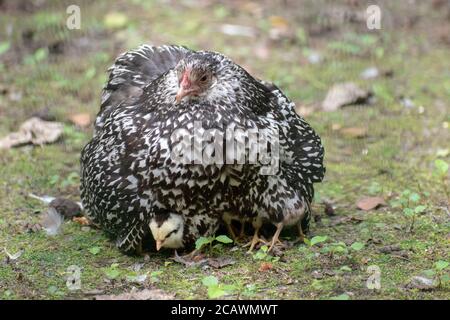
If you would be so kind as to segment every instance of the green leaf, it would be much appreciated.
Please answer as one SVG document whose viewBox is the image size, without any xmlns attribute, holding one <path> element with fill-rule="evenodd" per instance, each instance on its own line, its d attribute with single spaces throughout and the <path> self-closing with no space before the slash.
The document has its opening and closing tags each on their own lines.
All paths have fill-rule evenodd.
<svg viewBox="0 0 450 320">
<path fill-rule="evenodd" d="M 428 269 L 424 271 L 423 270 L 423 274 L 428 277 L 434 277 L 436 273 L 436 271 L 432 269 Z"/>
<path fill-rule="evenodd" d="M 406 189 L 402 192 L 402 196 L 407 197 L 411 194 L 411 191 L 407 189 Z"/>
<path fill-rule="evenodd" d="M 101 248 L 97 246 L 90 248 L 89 251 L 91 254 L 96 255 L 100 252 Z"/>
<path fill-rule="evenodd" d="M 10 49 L 10 43 L 8 42 L 0 42 L 0 55 L 1 55 L 6 52 Z"/>
<path fill-rule="evenodd" d="M 38 48 L 33 55 L 35 62 L 39 62 L 47 58 L 48 54 L 48 49 L 46 48 Z"/>
<path fill-rule="evenodd" d="M 356 251 L 359 251 L 364 248 L 364 243 L 358 242 L 354 242 L 351 246 L 352 249 Z"/>
<path fill-rule="evenodd" d="M 439 176 L 445 176 L 447 173 L 449 169 L 449 164 L 445 161 L 441 159 L 436 159 L 434 163 L 436 172 Z"/>
<path fill-rule="evenodd" d="M 349 267 L 347 266 L 343 266 L 338 270 L 345 272 L 350 272 L 353 270 Z"/>
<path fill-rule="evenodd" d="M 330 296 L 330 300 L 350 300 L 350 296 L 346 294 L 340 294 L 342 295 L 331 297 Z"/>
<path fill-rule="evenodd" d="M 58 291 L 57 287 L 52 285 L 53 286 L 49 286 L 47 292 L 48 290 L 48 293 L 52 295 L 55 294 L 56 294 L 57 290 Z"/>
<path fill-rule="evenodd" d="M 427 207 L 423 205 L 420 205 L 418 206 L 414 209 L 415 214 L 416 213 L 417 214 L 421 213 L 425 211 Z"/>
<path fill-rule="evenodd" d="M 160 270 L 156 271 L 151 272 L 150 276 L 153 282 L 157 282 L 159 280 L 158 276 L 159 276 L 164 272 Z"/>
<path fill-rule="evenodd" d="M 415 193 L 412 193 L 411 195 L 410 193 L 409 200 L 413 202 L 417 202 L 420 201 L 421 198 L 419 194 Z"/>
<path fill-rule="evenodd" d="M 121 272 L 115 268 L 112 267 L 105 270 L 105 272 L 106 276 L 110 279 L 115 279 L 119 276 Z"/>
<path fill-rule="evenodd" d="M 441 276 L 441 281 L 444 283 L 450 282 L 450 276 L 449 274 L 445 274 Z"/>
<path fill-rule="evenodd" d="M 415 213 L 413 209 L 409 208 L 405 208 L 404 210 L 403 208 L 403 213 L 407 216 L 409 217 L 414 216 Z"/>
<path fill-rule="evenodd" d="M 445 269 L 449 266 L 449 262 L 442 260 L 440 260 L 435 263 L 435 268 L 440 271 Z"/>
<path fill-rule="evenodd" d="M 261 249 L 259 250 L 254 254 L 253 258 L 257 260 L 262 260 L 266 258 L 267 257 L 267 253 L 263 252 Z"/>
<path fill-rule="evenodd" d="M 209 286 L 207 292 L 209 298 L 212 299 L 218 298 L 223 296 L 227 294 L 223 289 L 216 285 L 212 285 L 214 286 Z"/>
<path fill-rule="evenodd" d="M 219 285 L 218 284 L 218 279 L 214 276 L 207 276 L 202 279 L 202 284 L 208 287 L 215 286 Z"/>
<path fill-rule="evenodd" d="M 328 236 L 317 236 L 313 237 L 310 241 L 310 246 L 313 246 L 319 243 L 325 242 L 328 238 Z"/>
<path fill-rule="evenodd" d="M 201 237 L 196 240 L 195 245 L 196 250 L 200 250 L 203 246 L 210 244 L 212 241 L 212 239 L 210 238 L 205 237 Z"/>
<path fill-rule="evenodd" d="M 221 235 L 217 237 L 216 236 L 215 240 L 222 243 L 227 244 L 231 243 L 234 241 L 225 235 Z"/>
</svg>

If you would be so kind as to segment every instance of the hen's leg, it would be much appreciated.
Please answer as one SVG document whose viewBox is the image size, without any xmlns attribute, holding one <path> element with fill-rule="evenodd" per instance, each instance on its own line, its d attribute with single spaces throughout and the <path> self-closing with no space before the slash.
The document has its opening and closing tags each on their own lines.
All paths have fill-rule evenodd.
<svg viewBox="0 0 450 320">
<path fill-rule="evenodd" d="M 280 239 L 279 241 L 279 236 L 283 228 L 283 224 L 282 222 L 277 224 L 277 229 L 271 241 L 271 244 L 268 250 L 269 253 L 272 250 L 276 243 L 281 243 Z"/>
<path fill-rule="evenodd" d="M 245 238 L 245 220 L 243 219 L 240 221 L 241 225 L 239 235 L 237 238 L 239 240 L 241 240 Z"/>
<path fill-rule="evenodd" d="M 255 231 L 252 240 L 248 243 L 243 246 L 244 247 L 250 246 L 249 251 L 248 249 L 247 253 L 251 253 L 256 245 L 259 243 L 267 244 L 267 242 L 259 237 L 259 229 L 261 228 L 257 227 L 259 228 L 255 228 Z"/>
<path fill-rule="evenodd" d="M 226 227 L 231 237 L 234 242 L 237 242 L 238 238 L 235 233 L 232 227 L 231 222 L 225 222 Z"/>
<path fill-rule="evenodd" d="M 297 224 L 299 236 L 298 238 L 298 242 L 304 243 L 304 239 L 305 235 L 304 236 L 303 230 L 301 224 L 301 222 L 300 222 Z"/>
</svg>

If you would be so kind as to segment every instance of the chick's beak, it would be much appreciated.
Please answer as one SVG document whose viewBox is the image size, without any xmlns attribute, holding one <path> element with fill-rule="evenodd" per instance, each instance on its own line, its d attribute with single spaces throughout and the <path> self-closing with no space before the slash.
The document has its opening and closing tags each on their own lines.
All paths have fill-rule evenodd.
<svg viewBox="0 0 450 320">
<path fill-rule="evenodd" d="M 156 248 L 158 252 L 161 248 L 162 246 L 162 241 L 161 240 L 157 240 L 156 243 Z"/>
</svg>

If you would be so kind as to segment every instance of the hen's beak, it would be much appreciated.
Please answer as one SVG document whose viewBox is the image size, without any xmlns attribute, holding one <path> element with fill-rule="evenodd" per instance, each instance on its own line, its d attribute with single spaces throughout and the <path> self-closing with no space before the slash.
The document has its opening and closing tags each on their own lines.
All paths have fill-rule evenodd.
<svg viewBox="0 0 450 320">
<path fill-rule="evenodd" d="M 191 82 L 190 77 L 190 72 L 191 71 L 187 70 L 183 73 L 181 80 L 179 84 L 179 89 L 175 98 L 176 104 L 180 103 L 183 98 L 195 92 L 199 89 L 197 85 L 196 84 Z"/>
<path fill-rule="evenodd" d="M 181 88 L 179 89 L 175 98 L 175 100 L 177 104 L 181 102 L 181 101 L 185 96 L 189 95 L 190 91 L 183 88 L 183 87 L 179 87 Z"/>
<path fill-rule="evenodd" d="M 156 243 L 156 248 L 158 252 L 161 248 L 162 246 L 162 241 L 161 240 L 157 240 Z"/>
</svg>

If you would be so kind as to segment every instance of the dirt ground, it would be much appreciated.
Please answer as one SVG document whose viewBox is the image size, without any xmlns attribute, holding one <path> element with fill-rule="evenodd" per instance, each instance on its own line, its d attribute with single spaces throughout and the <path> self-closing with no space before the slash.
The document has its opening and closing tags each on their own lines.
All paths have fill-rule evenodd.
<svg viewBox="0 0 450 320">
<path fill-rule="evenodd" d="M 192 1 L 22 1 L 0 0 L 0 138 L 18 129 L 21 123 L 34 116 L 63 123 L 63 136 L 57 142 L 41 146 L 28 145 L 0 151 L 0 299 L 75 299 L 109 298 L 116 294 L 183 299 L 227 298 L 236 299 L 450 299 L 449 266 L 450 225 L 448 164 L 450 160 L 450 3 L 445 0 L 421 1 L 369 1 L 381 7 L 381 29 L 369 30 L 366 23 L 367 1 L 214 1 L 210 0 Z M 308 244 L 293 244 L 278 256 L 270 256 L 261 248 L 251 255 L 238 245 L 218 243 L 204 250 L 204 260 L 189 266 L 172 259 L 173 252 L 150 253 L 147 257 L 131 257 L 121 254 L 100 230 L 68 219 L 57 236 L 49 236 L 38 225 L 48 206 L 28 194 L 57 196 L 79 201 L 79 154 L 92 134 L 92 125 L 76 125 L 69 119 L 80 114 L 91 123 L 99 107 L 101 89 L 107 78 L 106 70 L 118 54 L 142 44 L 182 44 L 194 49 L 205 49 L 223 52 L 257 77 L 276 83 L 297 105 L 298 110 L 321 136 L 325 147 L 327 172 L 324 182 L 316 185 L 315 213 Z M 371 100 L 327 112 L 322 109 L 322 102 L 333 85 L 350 81 L 373 95 Z M 78 4 L 81 14 L 81 29 L 68 30 L 66 9 L 71 4 Z M 369 198 L 363 206 L 373 207 L 376 200 L 385 204 L 364 210 L 358 209 L 358 201 Z M 80 285 L 75 291 L 68 283 L 74 276 Z"/>
</svg>

